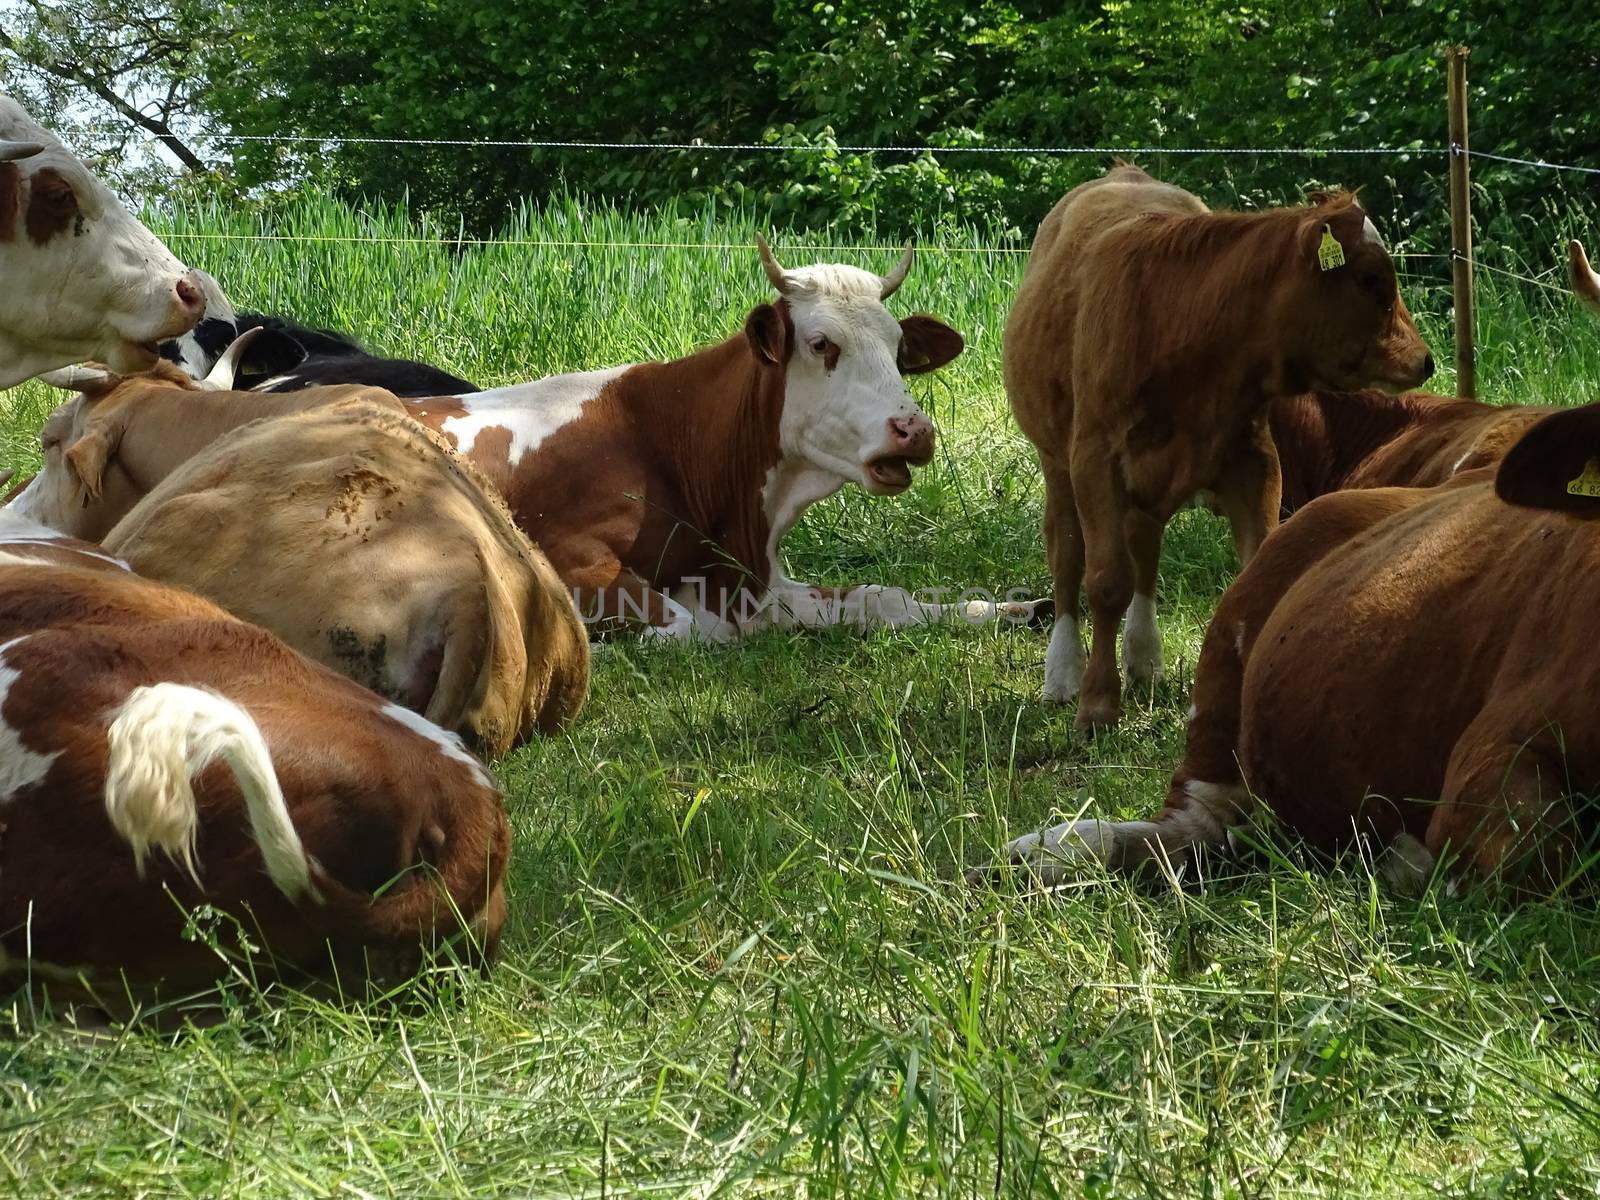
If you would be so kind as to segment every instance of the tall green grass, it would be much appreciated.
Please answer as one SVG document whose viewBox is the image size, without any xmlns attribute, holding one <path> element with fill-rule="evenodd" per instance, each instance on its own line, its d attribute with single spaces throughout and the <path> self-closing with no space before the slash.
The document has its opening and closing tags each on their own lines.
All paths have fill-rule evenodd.
<svg viewBox="0 0 1600 1200">
<path fill-rule="evenodd" d="M 1168 537 L 1161 590 L 1170 682 L 1134 699 L 1122 729 L 1088 743 L 1071 732 L 1071 713 L 1038 704 L 1045 639 L 1030 630 L 955 627 L 890 633 L 767 634 L 735 648 L 660 648 L 619 639 L 599 656 L 591 704 L 573 729 L 499 763 L 514 824 L 513 915 L 502 964 L 488 981 L 441 975 L 394 1006 L 343 1008 L 238 987 L 222 1025 L 163 1037 L 136 1030 L 91 1043 L 11 1010 L 0 1052 L 0 1184 L 19 1196 L 597 1195 L 1590 1196 L 1600 1181 L 1600 922 L 1592 906 L 1551 902 L 1504 913 L 1471 894 L 1400 900 L 1381 891 L 1358 855 L 1328 870 L 1271 844 L 1185 892 L 1096 879 L 1051 897 L 965 890 L 958 873 L 1013 833 L 1078 810 L 1131 815 L 1158 803 L 1180 749 L 1186 682 L 1206 619 L 1234 571 L 1222 523 L 1188 510 Z M 355 330 L 377 350 L 425 358 L 486 384 L 681 352 L 730 332 L 767 292 L 753 248 L 754 220 L 715 222 L 688 210 L 629 217 L 562 199 L 528 215 L 503 244 L 445 248 L 425 223 L 311 203 L 266 226 L 219 211 L 151 217 L 181 256 L 217 274 L 238 304 Z M 818 581 L 1044 587 L 1037 468 L 1004 408 L 998 342 L 1021 263 L 975 229 L 925 248 L 894 308 L 937 312 L 969 337 L 955 367 L 915 385 L 942 426 L 941 453 L 907 496 L 886 502 L 851 493 L 819 505 L 789 541 L 792 572 Z M 1600 334 L 1559 295 L 1488 278 L 1480 291 L 1482 391 L 1495 400 L 1578 402 L 1600 378 Z M 51 393 L 35 384 L 0 399 L 6 465 L 30 466 Z M 1419 258 L 1406 289 L 1442 362 L 1449 362 L 1444 263 Z M 778 236 L 784 261 L 843 260 L 886 269 L 895 251 L 820 251 L 821 237 Z M 1522 272 L 1549 267 L 1528 250 Z"/>
</svg>

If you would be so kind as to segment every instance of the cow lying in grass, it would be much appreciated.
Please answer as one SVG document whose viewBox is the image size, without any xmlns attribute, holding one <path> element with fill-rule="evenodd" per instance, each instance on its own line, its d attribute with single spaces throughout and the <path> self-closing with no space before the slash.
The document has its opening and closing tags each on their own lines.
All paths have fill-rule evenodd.
<svg viewBox="0 0 1600 1200">
<path fill-rule="evenodd" d="M 588 642 L 568 591 L 514 523 L 491 487 L 381 389 L 329 388 L 272 396 L 200 389 L 177 369 L 164 363 L 153 373 L 131 378 L 81 368 L 72 379 L 84 391 L 51 416 L 43 436 L 46 466 L 10 508 L 65 532 L 96 536 L 143 575 L 194 590 L 280 636 L 295 649 L 460 734 L 489 754 L 500 754 L 537 729 L 549 731 L 578 713 L 588 690 Z"/>
<path fill-rule="evenodd" d="M 1260 798 L 1289 829 L 1320 849 L 1334 849 L 1361 832 L 1394 849 L 1384 868 L 1393 881 L 1415 887 L 1447 855 L 1473 876 L 1544 892 L 1566 883 L 1594 829 L 1595 809 L 1575 807 L 1571 798 L 1600 796 L 1600 726 L 1593 717 L 1600 667 L 1591 619 L 1590 585 L 1600 561 L 1600 404 L 1545 415 L 1512 447 L 1496 470 L 1479 469 L 1432 489 L 1387 488 L 1336 493 L 1315 500 L 1274 533 L 1224 596 L 1206 634 L 1198 667 L 1185 758 L 1172 777 L 1165 809 L 1148 821 L 1079 820 L 1011 842 L 1006 857 L 1028 863 L 1048 882 L 1061 879 L 1086 858 L 1125 872 L 1220 845 Z"/>
<path fill-rule="evenodd" d="M 902 376 L 933 371 L 959 355 L 964 341 L 953 329 L 927 315 L 896 319 L 884 306 L 912 265 L 911 249 L 887 277 L 839 264 L 784 270 L 761 241 L 761 260 L 779 299 L 753 308 L 740 332 L 720 344 L 675 361 L 571 374 L 474 394 L 415 403 L 413 411 L 452 441 L 500 489 L 520 525 L 543 550 L 587 612 L 644 626 L 653 635 L 729 639 L 769 625 L 908 624 L 938 620 L 955 606 L 920 602 L 901 589 L 871 585 L 841 589 L 812 587 L 785 576 L 778 544 L 809 506 L 854 482 L 875 495 L 894 495 L 910 487 L 913 469 L 931 461 L 935 427 L 907 390 Z M 994 604 L 961 607 L 968 616 L 994 615 Z"/>
<path fill-rule="evenodd" d="M 1270 427 L 1281 468 L 1283 509 L 1294 512 L 1318 496 L 1340 490 L 1389 486 L 1432 487 L 1464 471 L 1495 465 L 1527 429 L 1555 409 L 1548 406 L 1501 406 L 1422 393 L 1389 394 L 1371 390 L 1359 392 L 1316 392 L 1275 399 L 1270 410 Z"/>
<path fill-rule="evenodd" d="M 1432 372 L 1432 360 L 1399 296 L 1393 264 L 1365 213 L 1347 192 L 1326 196 L 1309 208 L 1214 214 L 1192 195 L 1122 165 L 1069 193 L 1042 223 L 1004 333 L 1005 379 L 1013 413 L 1039 454 L 1046 484 L 1045 541 L 1055 586 L 1056 622 L 1046 660 L 1044 696 L 1053 701 L 1080 697 L 1076 723 L 1081 729 L 1114 724 L 1121 713 L 1116 634 L 1125 612 L 1129 615 L 1123 653 L 1132 679 L 1152 680 L 1162 664 L 1155 591 L 1163 530 L 1175 510 L 1203 489 L 1212 492 L 1231 523 L 1240 560 L 1247 562 L 1279 516 L 1279 473 L 1266 415 L 1272 398 L 1314 389 L 1414 388 Z M 1085 581 L 1094 630 L 1086 672 L 1078 628 L 1078 595 Z"/>
<path fill-rule="evenodd" d="M 508 827 L 495 784 L 452 735 L 297 655 L 280 641 L 197 596 L 138 577 L 101 550 L 0 512 L 0 880 L 0 969 L 14 985 L 30 980 L 60 1000 L 88 1002 L 121 1016 L 148 999 L 180 997 L 227 976 L 230 965 L 216 952 L 253 944 L 266 952 L 253 969 L 299 982 L 337 974 L 344 988 L 370 975 L 386 981 L 415 972 L 429 944 L 467 930 L 478 953 L 493 955 L 505 915 L 503 880 L 509 849 Z M 187 932 L 188 915 L 203 906 L 217 910 L 216 949 Z"/>
<path fill-rule="evenodd" d="M 260 331 L 236 362 L 236 386 L 242 389 L 278 393 L 331 385 L 357 384 L 384 388 L 400 396 L 429 396 L 477 391 L 475 384 L 423 362 L 372 355 L 351 336 L 331 330 L 312 328 L 283 317 L 247 312 L 237 314 L 216 280 L 204 271 L 194 271 L 206 299 L 206 316 L 189 333 L 160 343 L 159 354 L 197 380 L 208 376 L 224 353 L 248 332 Z"/>
</svg>

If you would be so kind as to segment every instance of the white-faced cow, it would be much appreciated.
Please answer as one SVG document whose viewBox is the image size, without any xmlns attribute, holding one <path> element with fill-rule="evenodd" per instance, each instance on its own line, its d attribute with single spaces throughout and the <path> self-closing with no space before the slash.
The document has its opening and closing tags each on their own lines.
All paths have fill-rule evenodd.
<svg viewBox="0 0 1600 1200">
<path fill-rule="evenodd" d="M 207 300 L 207 315 L 190 332 L 160 344 L 160 355 L 197 379 L 208 377 L 225 351 L 247 332 L 260 331 L 237 358 L 234 387 L 277 394 L 311 387 L 350 384 L 380 387 L 400 396 L 431 396 L 476 392 L 476 384 L 420 361 L 373 356 L 349 335 L 302 325 L 287 318 L 256 313 L 236 313 L 217 281 L 206 272 L 196 271 Z"/>
<path fill-rule="evenodd" d="M 337 974 L 344 989 L 368 976 L 387 982 L 416 971 L 429 944 L 467 930 L 476 953 L 493 956 L 505 915 L 503 879 L 510 846 L 507 821 L 493 780 L 451 734 L 298 655 L 269 633 L 241 622 L 204 599 L 139 577 L 96 548 L 0 512 L 0 953 L 0 974 L 15 985 L 30 980 L 59 1000 L 92 1003 L 119 1017 L 146 1000 L 182 997 L 223 977 L 230 967 L 217 951 L 259 947 L 254 970 L 303 983 Z M 212 909 L 215 946 L 188 928 L 191 913 Z"/>
<path fill-rule="evenodd" d="M 808 586 L 784 575 L 778 545 L 807 507 L 852 482 L 879 496 L 901 493 L 934 452 L 935 426 L 908 392 L 903 377 L 942 367 L 962 352 L 962 336 L 931 316 L 894 317 L 885 306 L 912 265 L 911 247 L 887 277 L 842 264 L 784 270 L 761 239 L 761 261 L 780 298 L 752 309 L 742 330 L 724 342 L 679 360 L 563 375 L 464 396 L 412 402 L 413 413 L 448 437 L 502 491 L 522 529 L 540 546 L 589 614 L 639 623 L 660 636 L 731 638 L 765 625 L 902 624 L 935 620 L 951 606 L 921 603 L 900 589 L 871 586 L 835 590 Z"/>
<path fill-rule="evenodd" d="M 0 387 L 9 387 L 44 371 L 93 357 L 131 371 L 154 362 L 157 342 L 191 329 L 205 309 L 200 282 L 160 241 L 122 207 L 107 188 L 14 101 L 0 95 L 0 290 Z"/>
</svg>

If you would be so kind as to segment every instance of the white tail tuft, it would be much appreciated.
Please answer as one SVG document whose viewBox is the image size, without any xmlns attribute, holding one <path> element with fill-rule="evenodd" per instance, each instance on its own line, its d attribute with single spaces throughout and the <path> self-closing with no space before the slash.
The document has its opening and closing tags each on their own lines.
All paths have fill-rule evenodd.
<svg viewBox="0 0 1600 1200">
<path fill-rule="evenodd" d="M 270 878 L 288 898 L 322 900 L 310 879 L 309 859 L 293 825 L 264 740 L 254 720 L 242 707 L 210 691 L 173 683 L 137 687 L 110 715 L 104 803 L 113 828 L 131 844 L 140 873 L 151 848 L 161 849 L 181 863 L 199 883 L 193 854 L 199 818 L 191 777 L 219 758 L 228 762 L 244 797 L 255 838 Z"/>
</svg>

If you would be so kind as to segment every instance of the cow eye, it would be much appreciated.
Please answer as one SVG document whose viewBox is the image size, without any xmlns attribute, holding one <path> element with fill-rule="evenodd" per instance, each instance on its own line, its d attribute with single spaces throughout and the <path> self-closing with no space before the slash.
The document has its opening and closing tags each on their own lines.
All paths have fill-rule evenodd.
<svg viewBox="0 0 1600 1200">
<path fill-rule="evenodd" d="M 76 196 L 70 184 L 65 180 L 52 174 L 40 177 L 35 185 L 38 199 L 56 210 L 69 211 L 77 207 Z"/>
<path fill-rule="evenodd" d="M 822 335 L 815 335 L 808 342 L 809 347 L 814 354 L 820 357 L 825 357 L 833 345 L 828 338 Z"/>
</svg>

